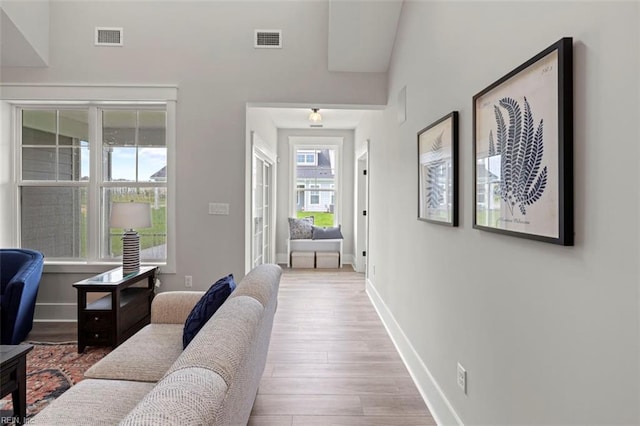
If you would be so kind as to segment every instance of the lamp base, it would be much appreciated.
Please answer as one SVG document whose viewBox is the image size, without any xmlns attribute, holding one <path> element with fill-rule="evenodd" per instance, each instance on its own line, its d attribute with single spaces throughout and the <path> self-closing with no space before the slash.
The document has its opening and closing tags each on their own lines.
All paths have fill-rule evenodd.
<svg viewBox="0 0 640 426">
<path fill-rule="evenodd" d="M 134 272 L 138 272 L 140 268 L 140 239 L 139 235 L 136 231 L 131 229 L 124 232 L 122 240 L 123 242 L 123 274 L 126 275 Z"/>
</svg>

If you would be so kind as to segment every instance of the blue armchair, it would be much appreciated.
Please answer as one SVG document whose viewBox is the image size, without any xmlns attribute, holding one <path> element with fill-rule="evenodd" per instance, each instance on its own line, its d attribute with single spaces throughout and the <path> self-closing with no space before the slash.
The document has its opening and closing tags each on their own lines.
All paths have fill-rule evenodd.
<svg viewBox="0 0 640 426">
<path fill-rule="evenodd" d="M 1 332 L 0 339 L 2 345 L 13 345 L 18 344 L 24 340 L 32 328 L 36 299 L 43 268 L 44 257 L 40 252 L 26 249 L 0 249 L 0 280 Z"/>
</svg>

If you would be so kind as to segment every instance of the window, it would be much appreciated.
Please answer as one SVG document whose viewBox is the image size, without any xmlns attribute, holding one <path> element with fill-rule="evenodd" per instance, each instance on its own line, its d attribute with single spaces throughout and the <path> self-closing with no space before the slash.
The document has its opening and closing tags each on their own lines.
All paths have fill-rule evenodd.
<svg viewBox="0 0 640 426">
<path fill-rule="evenodd" d="M 298 150 L 296 156 L 297 164 L 302 165 L 317 166 L 317 153 L 314 151 L 302 150 Z"/>
<path fill-rule="evenodd" d="M 167 103 L 145 104 L 117 104 L 91 103 L 75 104 L 69 101 L 63 105 L 46 104 L 38 105 L 16 105 L 17 129 L 17 177 L 19 233 L 17 237 L 20 246 L 42 251 L 48 261 L 56 260 L 85 262 L 116 261 L 122 254 L 122 229 L 109 228 L 109 215 L 112 202 L 125 201 L 147 202 L 151 204 L 152 224 L 150 228 L 137 230 L 141 238 L 141 261 L 166 264 L 168 256 L 167 252 L 169 176 L 167 172 L 168 157 L 167 130 Z"/>
<path fill-rule="evenodd" d="M 294 178 L 294 186 L 295 214 L 298 218 L 313 216 L 315 225 L 322 226 L 335 226 L 338 222 L 336 216 L 336 192 L 338 187 L 337 162 L 339 147 L 335 145 L 317 146 L 311 148 L 302 144 L 297 146 L 293 144 Z"/>
<path fill-rule="evenodd" d="M 318 191 L 312 191 L 308 194 L 310 194 L 310 201 L 309 203 L 313 205 L 319 205 L 320 203 L 320 192 Z M 315 184 L 311 184 L 309 188 L 314 189 L 321 187 L 320 186 Z"/>
</svg>

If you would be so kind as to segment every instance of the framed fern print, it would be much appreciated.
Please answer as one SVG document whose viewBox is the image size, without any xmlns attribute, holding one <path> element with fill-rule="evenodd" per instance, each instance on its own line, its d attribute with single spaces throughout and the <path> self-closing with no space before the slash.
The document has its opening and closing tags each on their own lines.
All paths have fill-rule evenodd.
<svg viewBox="0 0 640 426">
<path fill-rule="evenodd" d="M 475 210 L 473 228 L 567 246 L 573 245 L 573 167 L 572 38 L 563 38 L 512 71 L 473 97 L 473 150 L 475 154 L 474 169 L 474 200 Z"/>
<path fill-rule="evenodd" d="M 425 221 L 451 226 L 458 226 L 458 205 L 457 201 L 458 185 L 458 112 L 454 111 L 418 132 L 418 152 L 419 184 L 418 219 Z"/>
</svg>

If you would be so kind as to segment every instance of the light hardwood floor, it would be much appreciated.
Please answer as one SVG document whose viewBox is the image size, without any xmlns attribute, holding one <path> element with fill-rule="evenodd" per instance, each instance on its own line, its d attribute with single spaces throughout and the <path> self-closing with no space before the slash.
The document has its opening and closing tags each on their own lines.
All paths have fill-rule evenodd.
<svg viewBox="0 0 640 426">
<path fill-rule="evenodd" d="M 436 424 L 419 394 L 365 292 L 364 275 L 355 273 L 348 265 L 341 270 L 284 270 L 280 286 L 279 299 L 266 367 L 249 423 L 250 426 L 326 426 L 330 425 L 361 426 L 411 426 Z M 76 339 L 76 323 L 36 323 L 27 339 L 38 341 L 64 341 Z"/>
<path fill-rule="evenodd" d="M 279 299 L 266 367 L 249 423 L 250 426 L 321 425 L 407 425 L 436 425 L 410 377 L 366 294 L 364 276 L 353 271 L 347 266 L 342 270 L 284 270 L 280 286 Z"/>
</svg>

